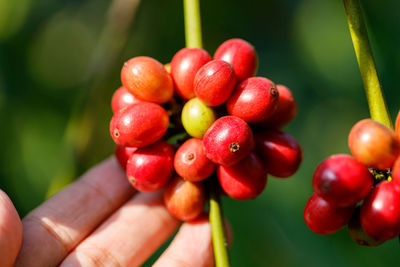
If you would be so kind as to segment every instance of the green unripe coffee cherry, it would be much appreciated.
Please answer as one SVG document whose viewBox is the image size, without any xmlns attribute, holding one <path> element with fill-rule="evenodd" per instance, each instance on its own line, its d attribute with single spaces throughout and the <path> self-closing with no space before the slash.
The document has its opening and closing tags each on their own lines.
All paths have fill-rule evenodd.
<svg viewBox="0 0 400 267">
<path fill-rule="evenodd" d="M 205 104 L 198 98 L 192 98 L 183 106 L 181 118 L 183 126 L 188 134 L 194 137 L 202 138 L 205 133 L 209 127 L 213 124 L 216 119 L 216 115 L 213 109 Z"/>
</svg>

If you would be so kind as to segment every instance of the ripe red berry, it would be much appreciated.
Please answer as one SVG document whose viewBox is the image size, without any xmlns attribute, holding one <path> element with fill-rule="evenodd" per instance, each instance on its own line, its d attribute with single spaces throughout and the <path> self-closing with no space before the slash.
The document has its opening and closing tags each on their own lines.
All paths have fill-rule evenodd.
<svg viewBox="0 0 400 267">
<path fill-rule="evenodd" d="M 234 116 L 224 116 L 215 121 L 213 125 L 209 128 L 204 136 L 203 141 L 207 157 L 215 163 L 228 166 L 235 164 L 245 157 L 254 147 L 254 138 L 251 129 L 246 122 L 241 119 Z"/>
<path fill-rule="evenodd" d="M 239 83 L 231 96 L 228 100 L 227 105 L 227 109 L 230 114 L 251 123 L 260 122 L 266 119 L 272 115 L 278 106 L 279 94 L 273 82 L 263 77 L 251 77 Z"/>
<path fill-rule="evenodd" d="M 376 239 L 383 240 L 388 240 L 397 236 L 400 232 L 400 189 L 397 183 L 387 181 L 383 181 L 376 186 L 372 190 L 361 206 L 361 211 L 360 215 L 361 225 L 365 232 L 370 236 Z"/>
<path fill-rule="evenodd" d="M 289 88 L 283 85 L 276 85 L 276 89 L 278 90 L 279 94 L 279 99 L 277 108 L 269 118 L 260 123 L 263 127 L 269 127 L 273 128 L 280 129 L 286 125 L 294 119 L 297 114 L 297 105 L 293 95 Z"/>
<path fill-rule="evenodd" d="M 217 174 L 219 182 L 225 193 L 231 197 L 238 200 L 245 200 L 257 197 L 259 195 L 263 192 L 267 182 L 267 174 L 264 168 L 263 164 L 261 160 L 254 152 L 250 152 L 245 158 L 236 164 L 231 166 L 223 166 L 219 165 L 217 168 Z"/>
<path fill-rule="evenodd" d="M 400 185 L 400 157 L 398 157 L 395 161 L 391 169 L 391 176 L 394 182 Z"/>
<path fill-rule="evenodd" d="M 205 50 L 197 48 L 183 48 L 175 54 L 171 62 L 171 73 L 178 95 L 185 100 L 189 100 L 195 96 L 194 94 L 193 87 L 194 78 L 198 70 L 205 64 L 211 60 L 211 57 Z"/>
<path fill-rule="evenodd" d="M 162 64 L 153 58 L 141 56 L 142 57 L 135 57 L 125 62 L 121 72 L 121 80 L 123 85 L 134 95 L 140 99 L 158 104 L 162 104 L 168 102 L 172 98 L 174 91 L 173 81 L 170 75 Z"/>
<path fill-rule="evenodd" d="M 236 75 L 237 79 L 240 81 L 244 80 L 254 75 L 257 69 L 258 62 L 258 58 L 256 52 L 254 48 L 251 44 L 244 40 L 240 39 L 230 39 L 221 44 L 216 51 L 214 55 L 214 59 L 218 59 L 226 61 L 232 65 Z"/>
<path fill-rule="evenodd" d="M 206 194 L 204 186 L 202 183 L 185 180 L 178 176 L 176 176 L 168 183 L 164 192 L 164 201 L 165 205 L 170 213 L 174 216 L 180 220 L 184 221 L 188 221 L 196 219 L 203 211 L 206 199 Z"/>
<path fill-rule="evenodd" d="M 167 183 L 171 176 L 173 171 L 173 164 L 174 150 L 172 146 L 162 140 L 146 147 L 140 148 L 134 153 L 132 155 L 128 161 L 126 171 L 129 182 L 139 191 L 144 192 L 152 192 L 160 189 Z"/>
<path fill-rule="evenodd" d="M 136 97 L 132 94 L 124 87 L 123 86 L 121 87 L 115 91 L 112 97 L 112 101 L 111 103 L 112 109 L 114 113 L 118 112 L 127 107 L 133 104 L 142 101 Z"/>
<path fill-rule="evenodd" d="M 332 234 L 336 232 L 346 225 L 350 219 L 354 210 L 354 206 L 346 207 L 337 207 L 332 205 L 319 196 L 314 192 L 309 199 L 305 207 L 304 214 L 304 219 L 308 227 L 314 232 L 323 235 L 328 234 Z"/>
<path fill-rule="evenodd" d="M 352 153 L 358 160 L 368 167 L 382 170 L 390 168 L 400 153 L 400 142 L 394 131 L 380 123 L 369 119 L 364 119 L 355 124 L 351 130 L 348 139 L 349 146 Z"/>
<path fill-rule="evenodd" d="M 132 147 L 117 145 L 115 149 L 115 153 L 116 158 L 120 165 L 124 170 L 126 169 L 126 165 L 129 159 L 132 155 L 138 148 L 136 147 Z"/>
<path fill-rule="evenodd" d="M 177 173 L 182 177 L 190 181 L 200 181 L 205 179 L 213 173 L 215 169 L 215 164 L 208 159 L 206 155 L 202 140 L 195 138 L 191 138 L 181 145 L 178 149 L 175 154 L 174 161 L 174 168 Z"/>
<path fill-rule="evenodd" d="M 396 118 L 395 127 L 395 132 L 397 135 L 399 139 L 400 137 L 400 109 L 399 111 Z"/>
<path fill-rule="evenodd" d="M 194 92 L 197 97 L 209 106 L 215 106 L 219 105 L 223 103 L 228 99 L 232 92 L 236 82 L 236 78 L 232 66 L 228 63 L 224 61 L 220 60 L 212 60 L 206 64 L 201 67 L 198 71 L 194 79 Z"/>
<path fill-rule="evenodd" d="M 110 133 L 115 142 L 120 145 L 142 147 L 155 142 L 161 138 L 167 130 L 169 122 L 169 118 L 167 112 L 160 106 L 156 104 L 148 102 L 139 102 L 127 108 L 121 112 L 115 113 L 110 123 Z"/>
<path fill-rule="evenodd" d="M 293 175 L 299 167 L 303 157 L 303 153 L 301 148 L 297 141 L 290 135 L 280 131 L 271 129 L 260 133 L 255 134 L 255 147 L 257 152 L 261 157 L 263 159 L 265 168 L 268 173 L 276 177 L 284 178 Z"/>
<path fill-rule="evenodd" d="M 365 198 L 372 188 L 373 182 L 373 178 L 368 169 L 356 159 L 348 155 L 341 154 L 331 156 L 323 161 L 317 168 L 313 176 L 313 187 L 316 193 L 327 201 L 336 206 L 353 206 Z"/>
</svg>

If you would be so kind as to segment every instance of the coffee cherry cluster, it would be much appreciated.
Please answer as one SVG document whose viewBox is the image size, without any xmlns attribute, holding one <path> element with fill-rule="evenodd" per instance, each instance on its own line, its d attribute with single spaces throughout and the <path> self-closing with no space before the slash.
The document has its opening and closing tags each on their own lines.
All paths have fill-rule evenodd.
<svg viewBox="0 0 400 267">
<path fill-rule="evenodd" d="M 342 154 L 330 156 L 321 163 L 314 172 L 312 184 L 315 191 L 308 201 L 304 211 L 304 218 L 306 223 L 311 230 L 319 234 L 333 234 L 348 224 L 349 234 L 354 241 L 361 245 L 376 246 L 399 235 L 400 229 L 400 112 L 397 118 L 395 131 L 378 122 L 368 119 L 361 120 L 353 126 L 348 137 L 348 143 L 353 156 Z"/>
<path fill-rule="evenodd" d="M 165 205 L 173 216 L 185 221 L 194 219 L 202 213 L 205 204 L 206 194 L 203 182 L 207 178 L 216 177 L 224 193 L 234 199 L 243 200 L 254 198 L 260 194 L 266 186 L 268 173 L 277 177 L 288 177 L 296 172 L 302 159 L 302 149 L 295 139 L 280 129 L 294 118 L 297 112 L 297 106 L 291 91 L 283 85 L 276 85 L 267 78 L 253 76 L 256 72 L 258 61 L 256 52 L 251 44 L 241 39 L 232 39 L 223 43 L 216 51 L 213 59 L 204 49 L 192 48 L 184 48 L 176 53 L 169 64 L 163 65 L 156 60 L 148 57 L 134 57 L 125 63 L 121 72 L 122 87 L 115 91 L 112 100 L 113 116 L 110 123 L 110 133 L 117 145 L 115 153 L 120 164 L 126 171 L 126 176 L 133 187 L 142 192 L 153 192 L 165 187 L 164 194 Z"/>
</svg>

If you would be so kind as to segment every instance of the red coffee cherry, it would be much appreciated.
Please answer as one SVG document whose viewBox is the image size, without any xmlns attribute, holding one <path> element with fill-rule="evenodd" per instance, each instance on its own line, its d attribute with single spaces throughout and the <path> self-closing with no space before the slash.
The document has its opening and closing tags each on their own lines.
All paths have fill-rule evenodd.
<svg viewBox="0 0 400 267">
<path fill-rule="evenodd" d="M 390 168 L 400 153 L 400 143 L 394 131 L 380 123 L 369 119 L 365 119 L 356 123 L 351 130 L 348 139 L 349 146 L 352 153 L 361 163 L 368 167 L 382 170 Z"/>
<path fill-rule="evenodd" d="M 174 168 L 177 173 L 182 177 L 190 181 L 200 181 L 205 179 L 213 173 L 215 169 L 215 164 L 208 159 L 206 155 L 202 140 L 195 138 L 191 138 L 181 145 L 178 149 L 175 154 L 174 161 Z"/>
<path fill-rule="evenodd" d="M 240 39 L 230 39 L 221 44 L 216 51 L 214 55 L 214 59 L 218 59 L 223 60 L 229 63 L 233 66 L 234 71 L 238 81 L 244 80 L 252 76 L 256 73 L 258 62 L 258 58 L 256 52 L 254 48 L 251 44 L 244 40 Z"/>
<path fill-rule="evenodd" d="M 240 200 L 244 200 L 251 199 L 256 197 L 262 193 L 266 185 L 267 181 L 267 174 L 264 168 L 263 164 L 261 160 L 254 152 L 250 152 L 245 158 L 236 164 L 231 166 L 223 166 L 219 165 L 217 168 L 217 174 L 219 182 L 222 188 L 227 195 L 235 199 Z"/>
<path fill-rule="evenodd" d="M 232 66 L 228 63 L 224 61 L 220 60 L 212 60 L 206 64 L 201 67 L 198 71 L 194 79 L 194 92 L 197 97 L 209 106 L 215 106 L 219 105 L 223 103 L 228 99 L 232 92 L 236 82 L 236 78 Z"/>
<path fill-rule="evenodd" d="M 235 164 L 245 157 L 254 147 L 254 138 L 251 129 L 246 122 L 241 119 L 234 116 L 224 116 L 215 121 L 213 125 L 209 128 L 204 136 L 203 141 L 207 157 L 215 163 L 228 166 Z"/>
<path fill-rule="evenodd" d="M 110 132 L 113 139 L 118 145 L 141 147 L 148 145 L 155 142 L 161 138 L 167 130 L 169 122 L 169 118 L 167 112 L 160 106 L 156 104 L 148 102 L 139 102 L 127 108 L 121 112 L 115 113 L 110 123 Z"/>
<path fill-rule="evenodd" d="M 253 77 L 245 80 L 238 84 L 236 88 L 227 103 L 227 109 L 230 114 L 251 123 L 260 122 L 271 116 L 278 106 L 279 94 L 273 82 L 263 77 Z"/>
<path fill-rule="evenodd" d="M 128 161 L 126 171 L 129 182 L 131 183 L 133 187 L 142 192 L 153 192 L 159 190 L 167 183 L 171 176 L 173 171 L 173 164 L 174 150 L 172 146 L 162 140 L 149 146 L 141 148 L 134 152 Z"/>
<path fill-rule="evenodd" d="M 397 135 L 399 139 L 400 137 L 400 109 L 399 111 L 396 118 L 395 127 L 395 132 Z"/>
<path fill-rule="evenodd" d="M 114 113 L 118 112 L 123 109 L 135 103 L 140 102 L 142 101 L 136 97 L 132 94 L 124 87 L 122 86 L 114 92 L 111 103 L 112 109 Z"/>
<path fill-rule="evenodd" d="M 205 64 L 211 60 L 211 57 L 205 50 L 197 48 L 183 48 L 175 54 L 171 62 L 171 73 L 178 95 L 185 100 L 188 100 L 196 96 L 195 95 L 193 89 L 193 84 L 195 76 L 198 70 Z"/>
<path fill-rule="evenodd" d="M 368 169 L 356 159 L 348 155 L 341 154 L 331 156 L 323 161 L 316 169 L 313 176 L 313 188 L 318 195 L 333 205 L 342 207 L 353 206 L 366 197 L 372 188 L 373 182 L 373 178 Z"/>
<path fill-rule="evenodd" d="M 400 235 L 400 189 L 396 182 L 383 181 L 376 186 L 372 190 L 361 206 L 360 218 L 362 227 L 367 234 L 373 238 L 381 240 L 388 240 Z"/>
<path fill-rule="evenodd" d="M 304 219 L 308 227 L 314 232 L 323 235 L 332 234 L 338 231 L 347 224 L 353 214 L 354 208 L 353 206 L 347 207 L 337 207 L 332 205 L 319 196 L 314 192 L 309 199 L 305 207 L 304 214 Z"/>
<path fill-rule="evenodd" d="M 115 149 L 115 153 L 116 158 L 120 165 L 125 171 L 126 169 L 126 165 L 129 159 L 132 155 L 138 148 L 136 147 L 132 147 L 117 145 Z"/>
<path fill-rule="evenodd" d="M 283 85 L 276 85 L 276 89 L 278 90 L 279 94 L 279 99 L 277 108 L 269 118 L 260 123 L 263 127 L 267 127 L 279 129 L 283 128 L 286 125 L 294 119 L 297 114 L 297 104 L 292 93 L 289 88 Z"/>
<path fill-rule="evenodd" d="M 168 102 L 172 98 L 174 91 L 173 81 L 170 75 L 162 64 L 153 58 L 141 56 L 142 57 L 135 57 L 125 62 L 121 72 L 121 80 L 123 85 L 134 95 L 140 99 L 158 104 L 162 104 Z"/>
<path fill-rule="evenodd" d="M 285 178 L 293 175 L 299 167 L 303 157 L 303 153 L 301 148 L 297 141 L 290 135 L 280 131 L 271 129 L 260 133 L 255 134 L 255 147 L 257 152 L 263 160 L 267 172 L 276 177 Z"/>
<path fill-rule="evenodd" d="M 400 157 L 398 157 L 395 161 L 392 167 L 391 171 L 391 175 L 393 182 L 394 182 L 400 185 Z"/>
<path fill-rule="evenodd" d="M 196 219 L 202 212 L 204 208 L 206 199 L 206 194 L 204 186 L 202 183 L 187 181 L 178 176 L 176 176 L 168 183 L 164 192 L 164 203 L 168 210 L 172 215 L 180 220 L 185 221 L 190 221 Z"/>
</svg>

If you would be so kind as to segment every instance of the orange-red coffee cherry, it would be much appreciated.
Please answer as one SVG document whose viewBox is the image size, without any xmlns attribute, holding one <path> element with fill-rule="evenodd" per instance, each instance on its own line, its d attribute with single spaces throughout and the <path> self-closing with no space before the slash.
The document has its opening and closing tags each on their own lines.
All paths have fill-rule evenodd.
<svg viewBox="0 0 400 267">
<path fill-rule="evenodd" d="M 132 154 L 127 163 L 126 172 L 129 181 L 133 187 L 142 192 L 153 192 L 162 188 L 168 181 L 172 175 L 173 169 L 173 164 L 174 150 L 172 146 L 163 141 L 159 141 L 147 147 L 140 148 Z"/>
<path fill-rule="evenodd" d="M 182 177 L 190 181 L 200 181 L 205 179 L 213 173 L 215 169 L 215 164 L 208 159 L 206 155 L 202 140 L 195 138 L 191 138 L 181 145 L 178 149 L 175 154 L 174 161 L 174 168 L 177 173 Z"/>
<path fill-rule="evenodd" d="M 131 93 L 140 99 L 159 104 L 167 103 L 172 98 L 174 91 L 173 81 L 170 75 L 162 64 L 156 60 L 149 57 L 141 56 L 139 57 L 135 57 L 127 61 L 124 65 L 121 71 L 121 79 L 123 86 L 127 88 Z"/>
<path fill-rule="evenodd" d="M 272 115 L 278 106 L 279 94 L 278 90 L 276 88 L 274 83 L 268 79 L 261 77 L 251 77 L 239 83 L 227 102 L 227 111 L 232 115 L 240 118 L 250 123 L 260 122 L 266 119 Z"/>
<path fill-rule="evenodd" d="M 254 147 L 254 138 L 251 129 L 246 122 L 241 119 L 234 116 L 224 116 L 215 121 L 213 125 L 209 128 L 204 136 L 203 141 L 207 157 L 215 163 L 228 166 L 235 164 L 245 157 Z"/>
<path fill-rule="evenodd" d="M 399 139 L 400 137 L 400 111 L 399 111 L 396 118 L 395 127 L 395 131 Z"/>
<path fill-rule="evenodd" d="M 136 147 L 132 147 L 117 145 L 115 149 L 115 153 L 116 158 L 120 165 L 125 171 L 126 169 L 126 165 L 129 159 L 132 155 L 138 148 Z"/>
<path fill-rule="evenodd" d="M 400 142 L 394 131 L 380 123 L 369 119 L 365 119 L 356 123 L 351 130 L 348 139 L 349 146 L 352 153 L 358 160 L 366 166 L 372 168 L 382 170 L 390 168 L 400 153 Z"/>
<path fill-rule="evenodd" d="M 255 148 L 257 152 L 261 157 L 263 159 L 265 168 L 268 173 L 276 177 L 285 178 L 293 175 L 298 169 L 303 157 L 303 153 L 301 148 L 297 141 L 290 135 L 278 130 L 271 129 L 260 133 L 255 133 Z"/>
<path fill-rule="evenodd" d="M 230 96 L 234 88 L 236 82 L 236 78 L 232 66 L 228 63 L 221 60 L 212 60 L 206 64 L 201 67 L 196 74 L 194 81 L 194 91 L 195 95 L 207 105 L 210 106 L 216 106 L 221 104 L 225 102 Z"/>
<path fill-rule="evenodd" d="M 140 102 L 130 106 L 121 112 L 115 113 L 110 123 L 110 132 L 112 137 L 116 144 L 127 146 L 142 147 L 155 142 L 161 138 L 168 129 L 169 119 L 167 112 L 160 106 L 156 104 L 148 102 Z"/>
<path fill-rule="evenodd" d="M 204 208 L 206 199 L 206 194 L 205 189 L 203 183 L 197 182 L 193 182 L 185 180 L 178 176 L 175 176 L 167 185 L 164 192 L 164 201 L 165 205 L 170 213 L 175 217 L 183 221 L 190 221 L 196 219 L 202 212 Z"/>
<path fill-rule="evenodd" d="M 205 50 L 197 48 L 183 48 L 175 54 L 171 62 L 171 73 L 176 89 L 176 91 L 181 98 L 185 100 L 188 100 L 196 96 L 195 95 L 193 89 L 193 84 L 195 76 L 198 70 L 205 64 L 211 60 L 211 57 Z"/>
<path fill-rule="evenodd" d="M 216 51 L 214 55 L 214 59 L 218 59 L 223 60 L 229 63 L 233 66 L 234 71 L 238 81 L 244 80 L 252 76 L 256 73 L 258 62 L 258 58 L 256 52 L 254 48 L 251 44 L 244 40 L 240 39 L 230 39 L 221 44 Z"/>
<path fill-rule="evenodd" d="M 245 200 L 255 198 L 263 192 L 267 182 L 267 173 L 264 168 L 263 163 L 259 157 L 254 152 L 250 152 L 245 158 L 236 164 L 231 166 L 225 166 L 219 165 L 217 168 L 217 174 L 220 185 L 226 194 L 231 197 L 238 200 Z"/>
<path fill-rule="evenodd" d="M 114 92 L 111 103 L 112 109 L 114 113 L 118 112 L 127 107 L 135 103 L 140 102 L 142 101 L 129 92 L 126 88 L 122 86 Z"/>
<path fill-rule="evenodd" d="M 314 232 L 323 235 L 332 234 L 338 231 L 348 223 L 352 215 L 354 210 L 354 206 L 346 207 L 336 207 L 317 195 L 316 193 L 313 193 L 309 199 L 305 207 L 304 214 L 304 219 L 308 227 Z"/>
</svg>

